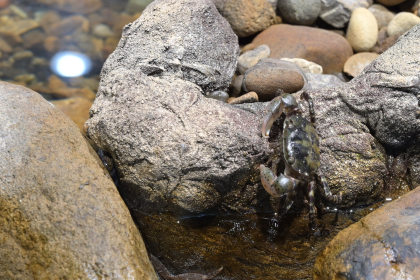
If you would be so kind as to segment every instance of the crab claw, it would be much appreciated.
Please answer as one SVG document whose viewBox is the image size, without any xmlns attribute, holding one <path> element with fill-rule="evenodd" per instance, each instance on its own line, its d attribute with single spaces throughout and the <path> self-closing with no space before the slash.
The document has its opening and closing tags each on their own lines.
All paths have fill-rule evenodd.
<svg viewBox="0 0 420 280">
<path fill-rule="evenodd" d="M 284 107 L 281 96 L 277 96 L 268 104 L 266 109 L 266 113 L 263 119 L 262 128 L 262 135 L 264 138 L 268 138 L 270 130 L 275 120 L 282 114 Z"/>
<path fill-rule="evenodd" d="M 270 169 L 261 164 L 260 167 L 260 175 L 262 184 L 264 188 L 270 195 L 278 197 L 279 196 L 277 192 L 274 188 L 274 182 L 277 178 Z"/>
</svg>

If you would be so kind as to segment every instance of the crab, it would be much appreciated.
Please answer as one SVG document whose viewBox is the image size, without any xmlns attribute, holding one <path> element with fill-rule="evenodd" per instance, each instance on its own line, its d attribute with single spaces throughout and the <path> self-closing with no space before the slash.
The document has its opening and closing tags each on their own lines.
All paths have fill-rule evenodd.
<svg viewBox="0 0 420 280">
<path fill-rule="evenodd" d="M 284 112 L 286 116 L 283 128 L 283 151 L 285 162 L 285 167 L 284 174 L 280 174 L 278 177 L 268 168 L 261 164 L 260 169 L 261 182 L 266 191 L 272 196 L 279 197 L 287 194 L 283 208 L 286 213 L 293 204 L 294 198 L 299 186 L 304 187 L 308 186 L 309 208 L 309 226 L 312 230 L 316 229 L 314 197 L 314 193 L 316 186 L 316 176 L 322 183 L 325 197 L 330 201 L 337 204 L 341 203 L 342 197 L 341 191 L 338 195 L 332 195 L 326 180 L 319 170 L 320 166 L 320 159 L 319 138 L 316 129 L 313 101 L 309 94 L 305 91 L 300 95 L 300 99 L 304 100 L 308 103 L 310 115 L 310 122 L 302 114 L 302 110 L 293 95 L 289 94 L 285 94 L 282 90 L 278 90 L 278 96 L 273 99 L 269 104 L 262 125 L 262 136 L 268 139 L 270 130 L 275 120 Z"/>
</svg>

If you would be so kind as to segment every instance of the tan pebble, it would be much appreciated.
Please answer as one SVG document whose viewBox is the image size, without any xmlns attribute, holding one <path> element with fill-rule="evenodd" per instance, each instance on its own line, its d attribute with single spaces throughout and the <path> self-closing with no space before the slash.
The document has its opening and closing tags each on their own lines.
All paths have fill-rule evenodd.
<svg viewBox="0 0 420 280">
<path fill-rule="evenodd" d="M 48 36 L 44 41 L 44 49 L 51 53 L 53 53 L 59 50 L 60 42 L 59 43 L 59 38 L 54 36 Z"/>
<path fill-rule="evenodd" d="M 387 8 L 379 4 L 374 4 L 367 9 L 372 12 L 376 19 L 378 24 L 378 28 L 380 29 L 384 27 L 387 27 L 390 21 L 394 18 L 395 14 L 387 9 Z"/>
<path fill-rule="evenodd" d="M 376 19 L 372 13 L 368 9 L 364 8 L 358 8 L 353 11 L 350 19 L 347 31 L 346 37 L 348 41 L 352 47 L 356 52 L 364 52 L 370 50 L 376 43 L 378 35 L 378 27 Z"/>
<path fill-rule="evenodd" d="M 296 64 L 303 69 L 304 72 L 308 73 L 317 74 L 322 74 L 323 72 L 323 67 L 315 63 L 304 59 L 298 58 L 282 58 L 281 60 L 289 61 L 294 63 Z"/>
<path fill-rule="evenodd" d="M 344 70 L 343 71 L 351 76 L 355 77 L 359 75 L 363 70 L 368 65 L 380 55 L 376 53 L 363 52 L 354 55 L 347 60 L 344 66 Z"/>
<path fill-rule="evenodd" d="M 12 48 L 5 40 L 0 37 L 0 51 L 5 52 L 7 53 L 12 52 L 13 49 Z"/>
<path fill-rule="evenodd" d="M 254 92 L 249 92 L 237 98 L 230 99 L 229 98 L 228 103 L 232 105 L 235 104 L 249 103 L 258 102 L 259 100 L 258 95 Z"/>
<path fill-rule="evenodd" d="M 270 54 L 270 50 L 268 46 L 266 45 L 261 45 L 256 48 L 245 53 L 239 56 L 238 61 L 237 68 L 239 72 L 241 75 L 245 74 L 245 71 L 253 66 L 258 63 L 259 60 L 264 58 L 268 58 Z"/>
<path fill-rule="evenodd" d="M 404 12 L 400 12 L 392 19 L 388 25 L 387 32 L 388 36 L 390 37 L 397 34 L 402 33 L 404 33 L 419 23 L 420 23 L 420 17 L 417 16 L 412 13 Z"/>
<path fill-rule="evenodd" d="M 258 46 L 252 43 L 249 44 L 245 45 L 241 50 L 241 55 L 256 48 Z"/>
<path fill-rule="evenodd" d="M 80 15 L 76 15 L 67 18 L 56 23 L 52 25 L 46 30 L 49 35 L 54 36 L 62 36 L 73 33 L 75 31 L 80 28 L 85 28 L 86 30 L 86 25 L 88 25 L 88 20 L 84 17 Z"/>
</svg>

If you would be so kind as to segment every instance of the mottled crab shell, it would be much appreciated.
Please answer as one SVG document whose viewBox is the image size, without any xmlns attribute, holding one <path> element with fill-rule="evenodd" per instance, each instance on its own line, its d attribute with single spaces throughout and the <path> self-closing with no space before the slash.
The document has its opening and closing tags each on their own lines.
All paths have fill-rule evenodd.
<svg viewBox="0 0 420 280">
<path fill-rule="evenodd" d="M 309 176 L 317 172 L 320 166 L 319 138 L 315 128 L 306 118 L 301 115 L 293 115 L 286 119 L 284 123 L 283 136 L 283 150 L 285 159 L 291 166 L 294 170 L 305 176 Z"/>
</svg>

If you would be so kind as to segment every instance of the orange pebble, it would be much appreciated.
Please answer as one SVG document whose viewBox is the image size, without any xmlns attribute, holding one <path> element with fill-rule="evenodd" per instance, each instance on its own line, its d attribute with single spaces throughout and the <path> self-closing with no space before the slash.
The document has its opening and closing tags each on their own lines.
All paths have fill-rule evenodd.
<svg viewBox="0 0 420 280">
<path fill-rule="evenodd" d="M 0 0 L 0 8 L 3 8 L 9 5 L 9 0 Z"/>
</svg>

